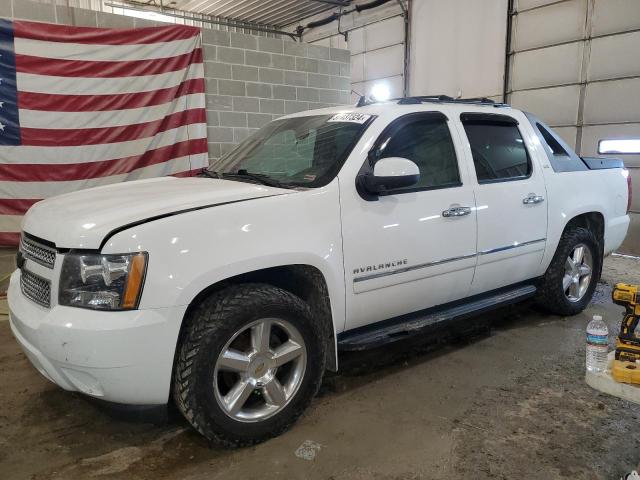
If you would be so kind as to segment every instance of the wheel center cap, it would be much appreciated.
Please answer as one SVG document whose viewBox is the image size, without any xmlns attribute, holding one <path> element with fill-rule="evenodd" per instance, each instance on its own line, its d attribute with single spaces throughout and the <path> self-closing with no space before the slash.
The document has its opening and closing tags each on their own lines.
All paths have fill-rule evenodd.
<svg viewBox="0 0 640 480">
<path fill-rule="evenodd" d="M 248 371 L 250 377 L 256 379 L 260 379 L 266 376 L 270 371 L 271 366 L 269 360 L 262 356 L 257 356 L 251 360 Z"/>
</svg>

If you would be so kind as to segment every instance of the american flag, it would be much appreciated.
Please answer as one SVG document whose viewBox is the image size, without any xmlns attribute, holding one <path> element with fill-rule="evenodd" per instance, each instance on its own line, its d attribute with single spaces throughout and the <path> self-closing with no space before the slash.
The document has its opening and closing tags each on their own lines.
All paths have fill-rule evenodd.
<svg viewBox="0 0 640 480">
<path fill-rule="evenodd" d="M 167 175 L 186 176 L 207 165 L 205 90 L 200 29 L 177 25 L 132 29 L 99 29 L 0 19 L 0 245 L 18 244 L 21 218 L 28 208 L 40 199 L 85 188 L 129 180 Z"/>
</svg>

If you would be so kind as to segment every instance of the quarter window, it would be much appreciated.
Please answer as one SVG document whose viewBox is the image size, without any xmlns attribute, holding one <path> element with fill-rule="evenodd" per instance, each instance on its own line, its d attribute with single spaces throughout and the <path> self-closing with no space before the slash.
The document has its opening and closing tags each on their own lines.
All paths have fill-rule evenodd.
<svg viewBox="0 0 640 480">
<path fill-rule="evenodd" d="M 437 117 L 427 114 L 408 119 L 402 118 L 397 127 L 392 129 L 390 136 L 384 136 L 381 140 L 379 149 L 378 158 L 399 157 L 408 159 L 416 163 L 420 171 L 420 179 L 417 184 L 397 191 L 412 191 L 428 189 L 443 188 L 461 185 L 456 155 L 453 143 L 446 119 L 439 115 Z"/>
<path fill-rule="evenodd" d="M 536 123 L 536 126 L 541 134 L 549 150 L 553 155 L 557 156 L 561 156 L 568 157 L 569 155 L 551 133 L 539 123 Z"/>
<path fill-rule="evenodd" d="M 465 131 L 469 140 L 477 177 L 479 183 L 489 183 L 499 181 L 515 180 L 530 177 L 532 166 L 524 142 L 515 120 L 506 117 L 507 121 L 498 120 L 494 121 L 486 119 L 487 115 L 483 115 L 483 120 L 475 120 L 472 114 L 468 114 L 469 121 L 462 118 Z"/>
</svg>

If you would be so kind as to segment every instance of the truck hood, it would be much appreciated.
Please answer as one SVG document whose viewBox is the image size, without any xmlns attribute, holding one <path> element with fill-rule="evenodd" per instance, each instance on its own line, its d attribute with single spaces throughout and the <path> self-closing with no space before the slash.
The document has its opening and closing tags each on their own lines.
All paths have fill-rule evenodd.
<svg viewBox="0 0 640 480">
<path fill-rule="evenodd" d="M 58 248 L 74 248 L 97 249 L 101 246 L 103 239 L 111 232 L 129 224 L 133 224 L 159 217 L 167 216 L 195 209 L 213 207 L 217 205 L 277 195 L 293 193 L 293 190 L 282 189 L 242 182 L 204 178 L 185 178 L 161 177 L 152 179 L 127 182 L 89 189 L 53 197 L 36 203 L 26 214 L 23 221 L 23 231 L 54 243 Z"/>
</svg>

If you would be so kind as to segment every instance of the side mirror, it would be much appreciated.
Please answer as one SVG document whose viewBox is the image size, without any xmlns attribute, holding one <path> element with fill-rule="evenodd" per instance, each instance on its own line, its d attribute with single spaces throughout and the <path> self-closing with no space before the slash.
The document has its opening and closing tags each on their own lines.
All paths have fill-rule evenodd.
<svg viewBox="0 0 640 480">
<path fill-rule="evenodd" d="M 419 168 L 413 161 L 399 157 L 389 157 L 378 160 L 375 164 L 373 174 L 368 174 L 363 177 L 363 186 L 369 192 L 375 194 L 383 194 L 391 190 L 410 186 L 416 184 L 420 178 L 420 173 Z"/>
</svg>

